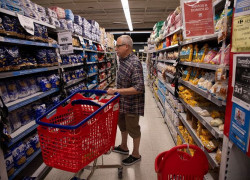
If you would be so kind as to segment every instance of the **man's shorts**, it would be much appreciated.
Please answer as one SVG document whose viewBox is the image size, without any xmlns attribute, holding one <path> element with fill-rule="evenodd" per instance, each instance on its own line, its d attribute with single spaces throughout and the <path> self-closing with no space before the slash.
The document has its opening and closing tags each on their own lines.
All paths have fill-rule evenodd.
<svg viewBox="0 0 250 180">
<path fill-rule="evenodd" d="M 121 113 L 119 114 L 118 125 L 119 127 L 121 132 L 123 132 L 127 131 L 129 135 L 133 138 L 137 138 L 141 136 L 141 134 L 139 122 L 139 115 L 133 114 Z"/>
</svg>

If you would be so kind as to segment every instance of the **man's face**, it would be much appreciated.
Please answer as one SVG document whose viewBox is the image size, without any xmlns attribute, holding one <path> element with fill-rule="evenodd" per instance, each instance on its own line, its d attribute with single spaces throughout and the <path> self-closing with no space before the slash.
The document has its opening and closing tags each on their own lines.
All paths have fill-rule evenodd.
<svg viewBox="0 0 250 180">
<path fill-rule="evenodd" d="M 125 58 L 127 55 L 128 49 L 128 45 L 122 43 L 122 42 L 121 38 L 118 38 L 117 41 L 116 45 L 115 50 L 119 58 Z"/>
</svg>

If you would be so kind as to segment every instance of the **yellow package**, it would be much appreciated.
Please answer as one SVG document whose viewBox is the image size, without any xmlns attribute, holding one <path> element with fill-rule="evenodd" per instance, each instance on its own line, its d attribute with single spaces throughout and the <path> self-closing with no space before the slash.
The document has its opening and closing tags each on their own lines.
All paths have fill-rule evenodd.
<svg viewBox="0 0 250 180">
<path fill-rule="evenodd" d="M 188 45 L 185 55 L 185 61 L 190 62 L 192 61 L 193 51 L 193 45 L 191 44 L 189 45 Z"/>
<path fill-rule="evenodd" d="M 177 135 L 177 145 L 182 145 L 182 141 L 179 135 Z"/>
<path fill-rule="evenodd" d="M 180 52 L 180 61 L 183 62 L 185 61 L 186 57 L 187 46 L 183 46 Z"/>
<path fill-rule="evenodd" d="M 206 54 L 208 53 L 209 49 L 208 48 L 208 44 L 205 44 L 199 51 L 197 57 L 197 61 L 195 62 L 201 62 L 199 63 L 203 62 L 204 59 Z"/>
<path fill-rule="evenodd" d="M 183 86 L 179 86 L 179 91 L 184 91 L 186 88 Z"/>
<path fill-rule="evenodd" d="M 196 44 L 193 49 L 193 55 L 192 60 L 193 62 L 197 62 L 198 54 L 199 51 L 198 44 Z"/>
<path fill-rule="evenodd" d="M 192 71 L 192 67 L 188 67 L 183 73 L 182 78 L 184 81 L 188 81 L 191 73 Z"/>
<path fill-rule="evenodd" d="M 210 113 L 212 118 L 217 118 L 221 117 L 221 115 L 219 111 L 215 110 L 214 110 Z"/>
</svg>

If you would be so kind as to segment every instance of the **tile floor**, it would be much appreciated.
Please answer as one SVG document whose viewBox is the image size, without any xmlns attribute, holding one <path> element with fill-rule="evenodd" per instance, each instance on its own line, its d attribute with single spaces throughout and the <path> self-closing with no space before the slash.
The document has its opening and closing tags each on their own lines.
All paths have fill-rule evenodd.
<svg viewBox="0 0 250 180">
<path fill-rule="evenodd" d="M 156 180 L 157 178 L 154 168 L 154 164 L 156 156 L 161 152 L 168 150 L 174 146 L 174 143 L 168 129 L 156 104 L 151 92 L 146 85 L 145 104 L 145 113 L 144 117 L 141 117 L 140 122 L 142 135 L 140 148 L 140 152 L 142 157 L 141 161 L 131 166 L 124 166 L 123 171 L 123 180 Z M 97 169 L 92 176 L 91 180 L 118 180 L 118 173 L 117 169 Z M 64 171 L 53 168 L 46 177 L 45 180 L 66 180 L 71 178 L 74 174 Z M 120 164 L 121 162 L 127 156 L 114 153 L 108 155 L 104 155 L 104 164 Z M 117 132 L 116 145 L 119 145 L 121 137 L 119 129 Z M 85 170 L 81 177 L 83 179 L 87 177 L 89 172 L 88 170 Z M 129 149 L 132 149 L 133 143 L 131 138 L 129 138 L 128 143 Z M 98 164 L 102 163 L 101 162 L 101 158 L 98 159 Z"/>
</svg>

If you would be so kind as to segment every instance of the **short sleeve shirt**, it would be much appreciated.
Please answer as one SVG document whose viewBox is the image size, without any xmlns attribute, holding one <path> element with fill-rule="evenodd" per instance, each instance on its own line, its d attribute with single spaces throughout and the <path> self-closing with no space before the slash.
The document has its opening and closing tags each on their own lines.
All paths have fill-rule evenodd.
<svg viewBox="0 0 250 180">
<path fill-rule="evenodd" d="M 119 60 L 119 65 L 117 75 L 117 89 L 134 87 L 137 91 L 141 92 L 140 94 L 134 95 L 121 95 L 120 100 L 120 112 L 123 113 L 137 114 L 138 115 L 144 116 L 144 104 L 145 100 L 144 96 L 145 94 L 145 90 L 143 74 L 143 69 L 141 63 L 138 58 L 134 54 L 130 54 L 128 57 Z"/>
</svg>

